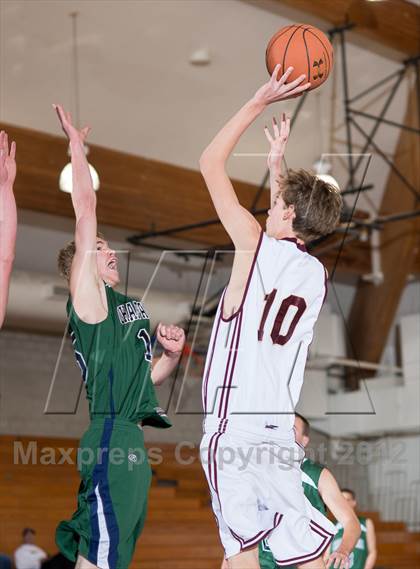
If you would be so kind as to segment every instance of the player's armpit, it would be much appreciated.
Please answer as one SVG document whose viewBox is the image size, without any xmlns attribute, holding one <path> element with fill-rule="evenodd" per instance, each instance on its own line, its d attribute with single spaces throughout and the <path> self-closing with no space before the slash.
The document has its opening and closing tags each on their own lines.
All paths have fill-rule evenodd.
<svg viewBox="0 0 420 569">
<path fill-rule="evenodd" d="M 203 158 L 200 162 L 202 174 L 206 182 L 213 203 L 219 218 L 222 224 L 232 240 L 236 249 L 243 250 L 253 250 L 257 245 L 261 229 L 260 225 L 253 215 L 240 204 L 235 192 L 232 184 L 226 172 L 223 164 L 207 164 Z"/>
</svg>

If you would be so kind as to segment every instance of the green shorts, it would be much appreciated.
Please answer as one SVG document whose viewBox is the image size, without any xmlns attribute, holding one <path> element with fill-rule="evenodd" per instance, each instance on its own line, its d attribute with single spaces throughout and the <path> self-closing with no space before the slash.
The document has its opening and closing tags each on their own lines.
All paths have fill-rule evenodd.
<svg viewBox="0 0 420 569">
<path fill-rule="evenodd" d="M 56 542 L 60 550 L 68 559 L 75 561 L 79 554 L 101 569 L 127 569 L 131 561 L 137 539 L 142 530 L 146 518 L 148 493 L 151 481 L 151 470 L 144 445 L 143 431 L 136 424 L 120 418 L 94 419 L 80 442 L 78 461 L 81 480 L 78 496 L 78 507 L 71 520 L 61 522 L 56 529 Z"/>
<path fill-rule="evenodd" d="M 263 541 L 259 543 L 259 561 L 261 569 L 277 569 L 278 566 L 268 545 L 264 539 Z"/>
<path fill-rule="evenodd" d="M 280 569 L 276 562 L 272 553 L 265 539 L 259 543 L 259 561 L 261 569 Z M 282 569 L 296 569 L 298 568 L 294 565 L 283 566 Z"/>
</svg>

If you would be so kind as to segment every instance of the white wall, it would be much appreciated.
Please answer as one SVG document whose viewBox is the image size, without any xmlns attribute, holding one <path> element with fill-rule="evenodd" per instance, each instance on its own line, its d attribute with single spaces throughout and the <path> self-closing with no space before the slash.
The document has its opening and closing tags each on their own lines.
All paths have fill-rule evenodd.
<svg viewBox="0 0 420 569">
<path fill-rule="evenodd" d="M 2 331 L 0 338 L 0 434 L 69 437 L 80 437 L 88 425 L 88 409 L 83 388 L 77 405 L 79 391 L 81 387 L 81 376 L 75 361 L 70 341 L 66 338 L 60 358 L 61 338 L 54 336 Z M 181 440 L 198 441 L 201 437 L 201 413 L 187 414 L 175 414 L 173 404 L 168 412 L 175 426 L 166 430 L 145 428 L 145 440 L 168 442 Z M 171 387 L 170 383 L 164 387 L 157 389 L 161 407 L 166 408 Z M 48 408 L 49 414 L 44 412 L 56 365 L 57 369 L 52 397 Z M 187 385 L 184 399 L 186 408 L 190 405 Z M 191 409 L 201 411 L 200 403 L 193 402 Z"/>
<path fill-rule="evenodd" d="M 384 520 L 402 520 L 406 522 L 410 529 L 419 531 L 420 527 L 420 435 L 391 437 L 382 438 L 373 445 L 372 459 L 368 465 L 368 474 L 370 490 L 370 508 L 379 510 Z"/>
</svg>

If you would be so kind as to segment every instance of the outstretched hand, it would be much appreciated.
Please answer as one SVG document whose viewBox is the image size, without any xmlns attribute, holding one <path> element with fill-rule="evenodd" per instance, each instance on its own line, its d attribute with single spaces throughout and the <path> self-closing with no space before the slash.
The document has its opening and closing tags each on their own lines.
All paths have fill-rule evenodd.
<svg viewBox="0 0 420 569">
<path fill-rule="evenodd" d="M 264 129 L 266 137 L 270 144 L 270 150 L 267 159 L 267 164 L 270 170 L 273 169 L 280 169 L 289 135 L 290 133 L 290 118 L 283 112 L 281 120 L 280 127 L 274 116 L 273 119 L 273 137 L 267 125 Z"/>
<path fill-rule="evenodd" d="M 183 329 L 177 326 L 171 325 L 164 325 L 160 323 L 158 326 L 156 336 L 157 334 L 157 339 L 164 349 L 167 355 L 179 356 L 182 352 L 185 342 L 185 334 Z"/>
<path fill-rule="evenodd" d="M 280 78 L 281 79 L 277 80 L 278 72 L 280 71 L 281 65 L 277 64 L 271 76 L 270 80 L 259 89 L 254 96 L 254 101 L 265 106 L 271 103 L 295 97 L 301 94 L 310 87 L 311 83 L 307 82 L 303 83 L 307 75 L 301 75 L 296 79 L 288 84 L 287 81 L 294 69 L 293 67 L 289 67 Z"/>
<path fill-rule="evenodd" d="M 326 564 L 326 569 L 349 569 L 350 562 L 349 557 L 346 553 L 341 552 L 337 550 L 330 555 Z"/>
<path fill-rule="evenodd" d="M 0 186 L 13 186 L 16 175 L 16 163 L 15 159 L 16 153 L 16 144 L 13 140 L 9 148 L 8 136 L 6 132 L 2 131 L 0 133 Z"/>
<path fill-rule="evenodd" d="M 62 106 L 57 104 L 53 104 L 53 107 L 56 111 L 61 124 L 63 130 L 66 135 L 70 141 L 76 141 L 80 142 L 84 144 L 87 137 L 91 129 L 91 128 L 87 126 L 79 130 L 74 126 L 72 122 L 72 118 L 70 113 L 65 111 Z"/>
</svg>

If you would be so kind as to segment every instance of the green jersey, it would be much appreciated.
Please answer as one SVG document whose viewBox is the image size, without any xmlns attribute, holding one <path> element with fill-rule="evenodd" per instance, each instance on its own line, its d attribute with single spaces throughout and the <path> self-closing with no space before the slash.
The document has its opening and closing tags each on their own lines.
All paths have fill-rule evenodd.
<svg viewBox="0 0 420 569">
<path fill-rule="evenodd" d="M 69 298 L 67 309 L 69 319 L 69 330 L 72 340 L 77 362 L 80 367 L 89 403 L 89 411 L 91 419 L 113 417 L 118 417 L 133 422 L 163 428 L 169 427 L 170 423 L 166 415 L 158 405 L 151 377 L 151 366 L 152 356 L 149 318 L 141 302 L 114 291 L 109 285 L 105 285 L 108 308 L 108 315 L 102 322 L 94 324 L 84 323 L 77 315 Z"/>
<path fill-rule="evenodd" d="M 327 509 L 321 497 L 318 489 L 319 481 L 324 466 L 307 458 L 304 458 L 301 465 L 302 477 L 302 484 L 305 495 L 313 506 L 321 512 L 326 515 Z M 259 559 L 261 569 L 274 569 L 278 567 L 266 540 L 263 540 L 259 545 Z M 287 569 L 294 569 L 296 566 L 288 566 Z"/>
<path fill-rule="evenodd" d="M 322 499 L 318 489 L 320 476 L 324 468 L 324 466 L 307 458 L 304 458 L 301 465 L 302 475 L 302 483 L 305 495 L 313 506 L 318 510 L 325 515 L 327 514 L 327 509 Z"/>
<path fill-rule="evenodd" d="M 349 556 L 350 560 L 349 569 L 364 569 L 367 557 L 368 557 L 367 534 L 367 529 L 366 518 L 359 516 L 358 517 L 361 529 L 361 534 L 355 547 Z M 332 551 L 338 549 L 343 537 L 344 529 L 341 523 L 337 523 L 336 527 L 338 531 L 335 535 L 331 545 Z"/>
<path fill-rule="evenodd" d="M 164 428 L 171 426 L 165 414 L 158 406 L 150 373 L 152 357 L 149 317 L 140 302 L 117 292 L 105 284 L 108 313 L 102 323 L 88 324 L 78 318 L 70 299 L 67 306 L 69 318 L 69 330 L 86 389 L 91 422 L 80 443 L 79 454 L 79 468 L 81 479 L 76 510 L 71 519 L 60 522 L 56 531 L 56 542 L 63 554 L 74 562 L 79 554 L 95 566 L 105 569 L 129 569 L 137 539 L 141 532 L 146 518 L 148 495 L 152 475 L 144 443 L 143 431 L 138 423 Z"/>
</svg>

